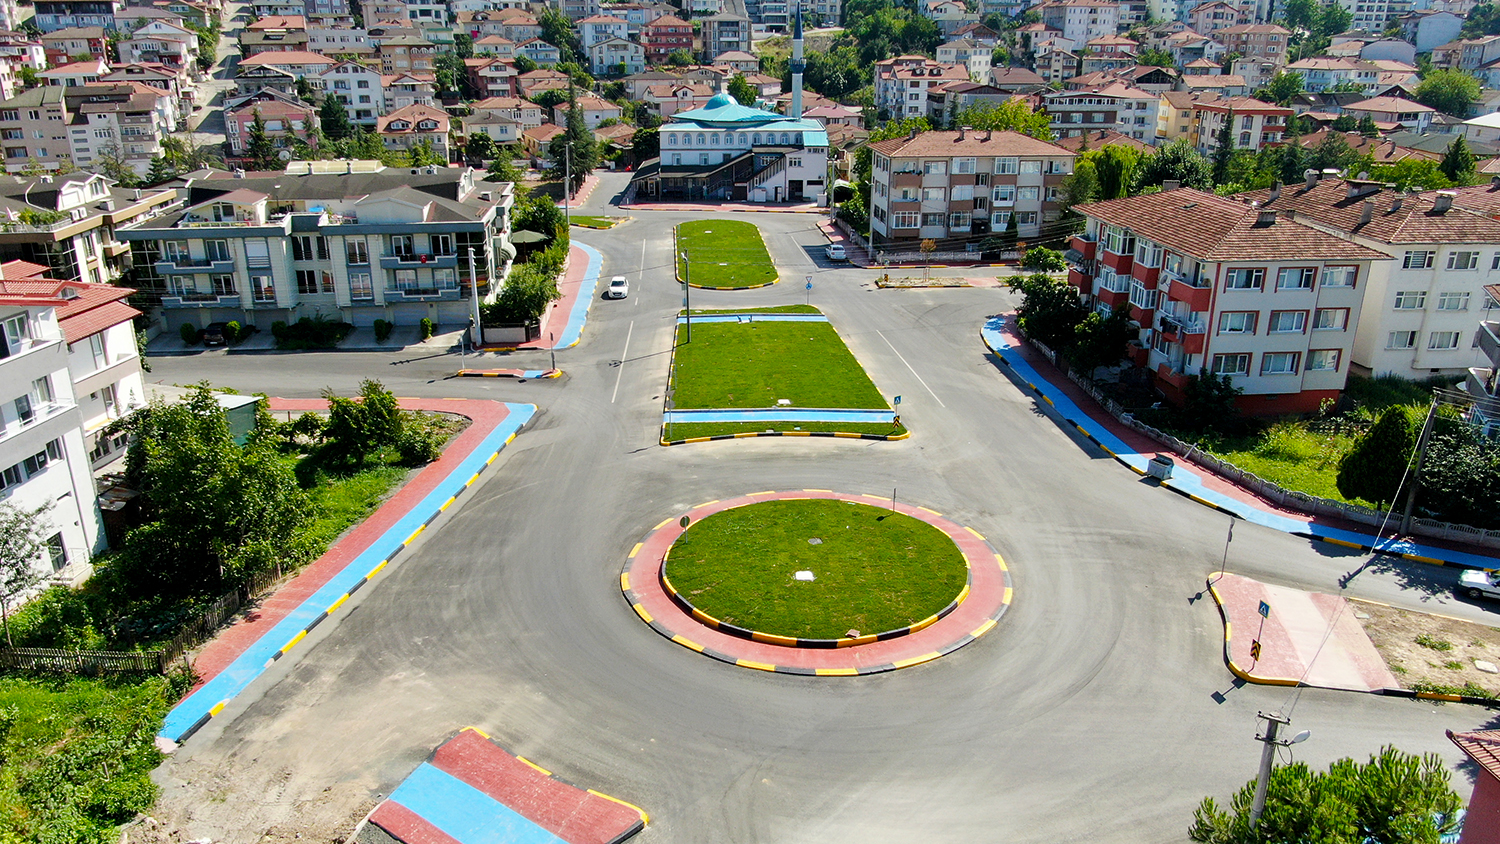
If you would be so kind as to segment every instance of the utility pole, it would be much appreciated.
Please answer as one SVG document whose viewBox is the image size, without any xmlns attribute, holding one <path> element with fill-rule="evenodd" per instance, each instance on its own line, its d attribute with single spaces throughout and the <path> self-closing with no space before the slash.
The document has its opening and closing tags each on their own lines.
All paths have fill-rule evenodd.
<svg viewBox="0 0 1500 844">
<path fill-rule="evenodd" d="M 1305 741 L 1310 735 L 1310 731 L 1304 730 L 1287 740 L 1279 739 L 1280 728 L 1290 724 L 1289 718 L 1278 713 L 1259 712 L 1257 717 L 1266 721 L 1265 732 L 1256 738 L 1264 744 L 1253 804 L 1250 813 L 1250 829 L 1255 829 L 1264 810 L 1267 797 L 1268 782 L 1274 760 L 1275 748 L 1287 746 Z"/>
<path fill-rule="evenodd" d="M 691 342 L 691 317 L 690 294 L 691 286 L 689 280 L 689 261 L 686 252 L 681 252 L 681 256 L 683 263 L 684 308 L 686 323 L 686 342 Z"/>
<path fill-rule="evenodd" d="M 1408 493 L 1400 529 L 1402 535 L 1409 535 L 1420 482 L 1420 474 L 1434 423 L 1435 414 L 1438 407 L 1438 400 L 1435 396 L 1431 402 L 1420 433 L 1417 447 L 1417 452 L 1408 488 Z"/>
<path fill-rule="evenodd" d="M 475 267 L 473 246 L 466 247 L 473 312 L 472 316 L 473 324 L 473 335 L 469 338 L 477 352 L 482 342 L 482 314 L 479 295 L 477 291 L 478 283 Z"/>
</svg>

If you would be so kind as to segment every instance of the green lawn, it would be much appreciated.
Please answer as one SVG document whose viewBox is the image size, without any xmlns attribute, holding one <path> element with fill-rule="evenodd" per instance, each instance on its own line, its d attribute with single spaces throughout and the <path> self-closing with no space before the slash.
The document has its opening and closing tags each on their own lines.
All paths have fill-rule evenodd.
<svg viewBox="0 0 1500 844">
<path fill-rule="evenodd" d="M 677 228 L 678 276 L 696 286 L 715 288 L 740 288 L 760 286 L 777 281 L 777 273 L 758 230 L 752 223 L 724 220 L 707 220 L 679 224 Z M 680 254 L 686 252 L 690 264 L 685 266 Z"/>
<path fill-rule="evenodd" d="M 1346 499 L 1338 491 L 1336 481 L 1339 461 L 1355 440 L 1351 435 L 1313 432 L 1301 423 L 1283 421 L 1253 436 L 1238 438 L 1207 450 L 1245 471 L 1289 489 L 1328 499 L 1370 506 L 1367 502 Z"/>
<path fill-rule="evenodd" d="M 676 408 L 776 408 L 778 399 L 788 399 L 794 408 L 885 408 L 889 405 L 829 322 L 721 322 L 693 325 L 691 342 L 686 342 L 686 326 L 678 326 L 678 346 L 675 352 L 674 400 Z"/>
<path fill-rule="evenodd" d="M 791 423 L 771 422 L 731 423 L 678 423 L 664 426 L 664 438 L 669 441 L 726 434 L 772 430 L 821 432 L 826 431 L 888 435 L 898 435 L 906 433 L 906 427 L 884 423 L 799 422 Z"/>
<path fill-rule="evenodd" d="M 572 215 L 570 219 L 572 225 L 593 229 L 608 229 L 623 222 L 624 218 L 600 216 Z"/>
<path fill-rule="evenodd" d="M 926 522 L 879 507 L 842 501 L 813 499 L 763 502 L 716 513 L 689 527 L 672 547 L 666 569 L 673 586 L 693 605 L 722 621 L 761 632 L 803 638 L 841 639 L 851 628 L 870 635 L 919 622 L 946 607 L 963 589 L 967 575 L 963 556 L 949 537 Z M 799 570 L 812 571 L 815 581 L 796 581 L 792 575 Z"/>
<path fill-rule="evenodd" d="M 755 308 L 719 309 L 693 309 L 690 313 L 695 316 L 702 315 L 762 314 L 816 314 L 821 313 L 817 307 L 808 305 L 782 305 Z"/>
</svg>

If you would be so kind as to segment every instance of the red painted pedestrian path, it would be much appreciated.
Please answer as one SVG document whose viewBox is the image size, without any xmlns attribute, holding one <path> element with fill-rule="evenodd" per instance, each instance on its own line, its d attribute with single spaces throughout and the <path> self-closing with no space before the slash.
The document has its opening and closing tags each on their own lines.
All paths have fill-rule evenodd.
<svg viewBox="0 0 1500 844">
<path fill-rule="evenodd" d="M 881 673 L 927 662 L 957 650 L 992 629 L 1011 603 L 1013 592 L 1010 574 L 1002 558 L 978 532 L 948 520 L 934 510 L 898 503 L 895 510 L 938 527 L 954 541 L 969 563 L 971 581 L 967 599 L 945 617 L 919 631 L 888 640 L 833 649 L 792 647 L 752 641 L 715 630 L 698 622 L 671 599 L 659 580 L 663 559 L 683 530 L 678 516 L 658 524 L 631 552 L 621 575 L 621 590 L 637 614 L 660 634 L 685 647 L 724 662 L 760 670 L 802 675 L 847 676 Z M 692 523 L 721 511 L 748 504 L 773 500 L 831 499 L 890 506 L 889 497 L 841 494 L 828 490 L 811 489 L 785 492 L 770 491 L 701 504 L 686 513 Z"/>
<path fill-rule="evenodd" d="M 404 409 L 454 413 L 467 417 L 471 424 L 445 449 L 439 459 L 427 465 L 372 514 L 346 534 L 327 551 L 243 617 L 204 646 L 192 663 L 199 680 L 195 689 L 214 677 L 359 555 L 419 503 L 470 454 L 509 414 L 504 403 L 482 400 L 402 398 L 399 405 Z M 290 411 L 320 411 L 328 409 L 324 399 L 272 399 L 271 410 Z"/>
<path fill-rule="evenodd" d="M 1224 622 L 1225 658 L 1233 674 L 1254 683 L 1372 692 L 1400 687 L 1343 597 L 1276 586 L 1228 573 L 1209 576 L 1210 590 L 1219 605 Z M 1252 642 L 1260 642 L 1259 658 L 1252 654 Z M 1263 617 L 1259 611 L 1263 604 L 1269 612 Z"/>
<path fill-rule="evenodd" d="M 561 297 L 550 306 L 542 316 L 539 332 L 536 339 L 517 344 L 491 344 L 487 347 L 501 347 L 521 349 L 551 349 L 563 333 L 580 295 L 584 293 L 584 281 L 590 274 L 589 256 L 576 243 L 570 246 L 568 265 L 558 284 Z M 593 286 L 588 286 L 587 295 L 593 296 Z M 593 277 L 597 280 L 598 269 L 594 268 Z"/>
</svg>

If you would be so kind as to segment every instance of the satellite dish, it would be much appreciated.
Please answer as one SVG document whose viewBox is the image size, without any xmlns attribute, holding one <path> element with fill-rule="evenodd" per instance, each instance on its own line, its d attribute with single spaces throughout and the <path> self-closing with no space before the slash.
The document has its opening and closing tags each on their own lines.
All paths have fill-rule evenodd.
<svg viewBox="0 0 1500 844">
<path fill-rule="evenodd" d="M 279 160 L 284 161 L 289 161 L 292 156 L 290 151 L 286 150 L 281 150 L 278 154 Z"/>
</svg>

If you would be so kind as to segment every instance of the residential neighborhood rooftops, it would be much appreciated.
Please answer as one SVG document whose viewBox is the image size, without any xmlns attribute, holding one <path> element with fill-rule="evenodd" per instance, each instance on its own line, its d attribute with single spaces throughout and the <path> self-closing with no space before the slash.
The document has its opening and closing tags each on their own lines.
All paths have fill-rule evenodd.
<svg viewBox="0 0 1500 844">
<path fill-rule="evenodd" d="M 1305 217 L 1335 228 L 1385 243 L 1401 244 L 1452 243 L 1500 243 L 1500 222 L 1470 208 L 1449 191 L 1447 208 L 1443 207 L 1442 192 L 1428 191 L 1409 193 L 1389 189 L 1381 183 L 1326 178 L 1316 181 L 1310 189 L 1302 183 L 1283 187 L 1277 197 L 1272 198 L 1268 189 L 1237 195 L 1246 202 L 1259 202 L 1263 208 L 1278 211 L 1291 210 L 1298 218 Z M 1364 221 L 1367 199 L 1370 203 L 1368 223 Z"/>
<path fill-rule="evenodd" d="M 943 156 L 1033 156 L 1072 157 L 1074 153 L 1062 147 L 1015 132 L 983 130 L 933 131 L 920 133 L 913 137 L 893 138 L 869 144 L 872 150 L 888 157 Z"/>
</svg>

